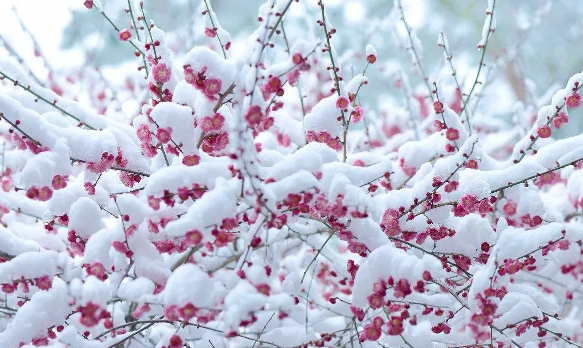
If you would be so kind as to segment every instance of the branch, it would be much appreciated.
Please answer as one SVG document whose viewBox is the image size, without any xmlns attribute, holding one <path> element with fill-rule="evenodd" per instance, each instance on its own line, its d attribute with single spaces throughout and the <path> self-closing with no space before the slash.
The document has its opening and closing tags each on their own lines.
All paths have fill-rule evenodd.
<svg viewBox="0 0 583 348">
<path fill-rule="evenodd" d="M 63 113 L 64 114 L 72 118 L 92 130 L 96 130 L 97 129 L 88 124 L 84 122 L 80 119 L 57 105 L 57 99 L 51 102 L 32 90 L 31 90 L 30 86 L 25 86 L 2 71 L 0 71 L 0 80 L 6 79 L 12 82 L 16 86 L 20 87 L 20 88 L 36 97 L 37 99 L 42 101 Z"/>
<path fill-rule="evenodd" d="M 492 24 L 494 16 L 494 11 L 496 3 L 496 0 L 493 0 L 492 8 L 490 13 L 488 13 L 490 21 L 489 20 L 488 30 L 485 41 L 482 47 L 477 47 L 482 50 L 482 53 L 477 73 L 473 84 L 470 91 L 467 96 L 466 100 L 464 101 L 462 109 L 460 114 L 465 111 L 469 103 L 471 97 L 478 83 L 478 81 L 482 68 L 485 64 L 483 64 L 490 36 L 492 32 Z M 468 118 L 468 126 L 470 130 L 470 136 L 472 132 L 471 130 L 471 126 Z M 462 99 L 463 101 L 463 96 Z"/>
</svg>

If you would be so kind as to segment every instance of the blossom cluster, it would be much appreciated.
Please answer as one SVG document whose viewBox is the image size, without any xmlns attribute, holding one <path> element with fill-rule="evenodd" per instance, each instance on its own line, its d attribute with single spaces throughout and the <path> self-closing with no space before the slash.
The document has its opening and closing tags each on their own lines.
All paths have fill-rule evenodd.
<svg viewBox="0 0 583 348">
<path fill-rule="evenodd" d="M 325 0 L 319 1 L 313 14 L 314 34 L 300 35 L 304 28 L 288 19 L 299 0 L 271 0 L 259 8 L 255 30 L 247 39 L 231 38 L 207 0 L 198 3 L 193 47 L 176 48 L 176 36 L 157 27 L 139 2 L 127 1 L 127 29 L 116 26 L 101 1 L 87 0 L 83 9 L 104 17 L 115 38 L 135 51 L 135 71 L 120 71 L 125 80 L 118 94 L 91 71 L 68 79 L 51 70 L 49 81 L 35 81 L 20 61 L 0 50 L 0 135 L 3 141 L 0 205 L 0 347 L 298 347 L 562 347 L 583 345 L 582 293 L 579 289 L 583 266 L 583 134 L 564 138 L 560 132 L 573 125 L 582 102 L 583 73 L 574 75 L 537 107 L 517 105 L 524 117 L 516 122 L 490 122 L 479 101 L 488 90 L 485 55 L 479 57 L 479 69 L 468 74 L 469 87 L 460 83 L 445 35 L 441 32 L 437 46 L 444 50 L 448 78 L 426 75 L 420 41 L 408 23 L 400 0 L 395 1 L 389 18 L 412 61 L 413 73 L 407 75 L 369 44 L 341 55 L 337 29 L 330 24 Z M 489 0 L 479 48 L 485 52 L 495 32 L 496 0 Z M 404 96 L 402 105 L 394 105 L 373 81 L 378 76 L 392 80 Z M 74 82 L 86 87 L 68 90 L 62 87 Z M 134 106 L 132 115 L 124 115 L 127 105 Z"/>
</svg>

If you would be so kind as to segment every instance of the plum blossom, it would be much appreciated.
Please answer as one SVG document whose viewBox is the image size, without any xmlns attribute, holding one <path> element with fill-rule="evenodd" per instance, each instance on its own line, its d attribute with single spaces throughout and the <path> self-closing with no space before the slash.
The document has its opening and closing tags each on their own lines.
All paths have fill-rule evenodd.
<svg viewBox="0 0 583 348">
<path fill-rule="evenodd" d="M 171 77 L 171 71 L 169 67 L 165 64 L 164 63 L 160 63 L 160 64 L 155 65 L 153 69 L 152 70 L 153 77 L 155 82 L 162 84 L 169 82 Z"/>
</svg>

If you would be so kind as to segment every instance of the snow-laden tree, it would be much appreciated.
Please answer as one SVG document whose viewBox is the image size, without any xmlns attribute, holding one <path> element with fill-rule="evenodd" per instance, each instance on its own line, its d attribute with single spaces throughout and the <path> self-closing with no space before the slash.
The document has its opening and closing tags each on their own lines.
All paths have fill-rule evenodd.
<svg viewBox="0 0 583 348">
<path fill-rule="evenodd" d="M 268 0 L 252 19 L 256 28 L 249 35 L 231 34 L 219 24 L 238 14 L 235 7 L 224 20 L 214 12 L 209 0 L 189 2 L 180 13 L 193 20 L 166 33 L 153 23 L 158 13 L 133 0 L 105 3 L 87 0 L 85 14 L 108 25 L 109 35 L 134 53 L 130 64 L 118 66 L 113 83 L 91 66 L 54 70 L 47 63 L 45 75 L 34 73 L 7 36 L 0 51 L 0 133 L 2 140 L 0 207 L 0 347 L 212 347 L 563 347 L 583 345 L 583 277 L 583 136 L 577 130 L 583 72 L 559 82 L 552 76 L 526 77 L 525 60 L 533 67 L 552 58 L 556 52 L 542 52 L 539 60 L 522 47 L 548 27 L 574 39 L 578 29 L 560 31 L 545 21 L 553 10 L 552 1 L 526 7 L 519 21 L 503 10 L 506 2 L 491 0 L 482 3 L 481 31 L 454 24 L 433 33 L 434 41 L 421 41 L 408 18 L 416 10 L 411 0 L 361 2 L 370 11 L 359 21 L 371 42 L 355 39 L 350 25 L 332 26 L 326 0 Z M 451 26 L 454 35 L 472 37 L 478 48 L 450 45 L 446 36 Z M 487 54 L 499 34 L 506 48 L 495 57 Z M 462 51 L 475 66 L 458 69 L 458 51 Z M 423 46 L 435 46 L 440 53 L 432 57 L 423 54 Z M 455 12 L 439 15 L 433 17 L 455 22 Z M 535 81 L 559 83 L 562 87 L 536 86 Z"/>
</svg>

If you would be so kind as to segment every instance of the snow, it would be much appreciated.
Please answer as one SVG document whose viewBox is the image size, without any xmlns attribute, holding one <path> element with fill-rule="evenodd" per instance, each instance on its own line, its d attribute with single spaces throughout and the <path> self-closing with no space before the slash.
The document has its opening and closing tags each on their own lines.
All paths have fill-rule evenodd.
<svg viewBox="0 0 583 348">
<path fill-rule="evenodd" d="M 273 345 L 281 347 L 312 346 L 331 331 L 337 336 L 323 345 L 348 345 L 377 316 L 386 320 L 406 313 L 418 323 L 404 319 L 402 336 L 389 336 L 384 325 L 380 340 L 358 342 L 362 348 L 403 346 L 426 347 L 485 345 L 499 338 L 495 327 L 481 326 L 482 338 L 468 326 L 487 296 L 497 307 L 494 324 L 498 329 L 534 317 L 558 314 L 543 326 L 577 340 L 581 327 L 577 273 L 581 262 L 583 175 L 579 161 L 583 156 L 583 135 L 573 134 L 579 126 L 578 110 L 565 102 L 583 82 L 583 73 L 573 75 L 566 84 L 560 70 L 571 71 L 571 61 L 547 77 L 542 66 L 556 66 L 556 58 L 528 33 L 543 24 L 541 40 L 556 37 L 548 2 L 536 12 L 524 6 L 518 9 L 519 30 L 494 38 L 506 49 L 494 62 L 490 49 L 485 53 L 479 89 L 466 106 L 472 128 L 459 114 L 475 78 L 474 61 L 482 56 L 461 51 L 468 42 L 457 34 L 468 31 L 453 12 L 446 15 L 431 12 L 431 22 L 424 23 L 425 14 L 440 7 L 421 1 L 396 1 L 388 19 L 369 11 L 377 2 L 326 0 L 326 23 L 333 46 L 325 50 L 319 4 L 277 0 L 264 2 L 257 15 L 252 5 L 212 8 L 209 1 L 177 8 L 164 4 L 181 28 L 164 31 L 148 15 L 151 35 L 144 29 L 131 41 L 147 53 L 148 79 L 140 56 L 112 67 L 113 76 L 100 76 L 98 42 L 116 60 L 109 47 L 116 40 L 115 31 L 91 34 L 74 50 L 97 53 L 81 67 L 51 68 L 52 57 L 40 56 L 30 62 L 41 86 L 28 68 L 32 37 L 10 37 L 14 52 L 0 39 L 0 72 L 7 75 L 0 84 L 2 150 L 0 184 L 0 304 L 0 334 L 0 346 L 33 346 L 32 340 L 57 332 L 48 347 L 105 348 L 132 336 L 131 345 L 161 348 L 176 334 L 193 347 L 228 348 Z M 444 32 L 439 33 L 437 49 L 423 50 L 424 33 L 438 33 L 445 23 L 457 58 L 452 62 L 427 56 L 450 47 Z M 123 326 L 133 332 L 100 334 L 127 321 L 131 311 L 147 304 L 151 309 L 140 317 L 154 324 L 137 335 L 143 324 Z M 489 0 L 480 43 L 485 45 L 506 5 Z M 80 307 L 92 301 L 109 312 L 92 327 L 84 327 Z M 569 124 L 542 140 L 536 129 L 551 122 L 561 110 L 570 114 Z M 469 196 L 490 201 L 491 212 L 459 214 L 459 205 Z M 306 139 L 308 132 L 327 133 L 343 143 L 347 156 L 325 144 Z M 115 25 L 132 28 L 123 2 L 106 9 Z M 520 36 L 526 45 L 541 46 L 534 62 L 507 42 Z M 200 120 L 219 112 L 226 120 L 221 129 L 203 133 Z M 279 76 L 284 80 L 299 75 L 297 86 L 286 83 L 276 96 L 267 90 L 270 76 Z M 407 280 L 413 292 L 403 297 L 392 284 L 384 293 L 374 287 L 390 280 Z M 198 308 L 193 318 L 174 318 L 165 310 L 190 304 Z M 113 167 L 96 174 L 85 162 L 100 162 L 105 152 L 114 156 Z M 171 70 L 168 82 L 154 84 L 153 66 L 164 64 Z M 257 127 L 244 119 L 251 105 L 261 107 L 264 119 Z M 343 125 L 357 104 L 367 110 L 364 122 Z M 221 80 L 220 94 L 214 99 L 204 92 L 206 78 Z M 228 144 L 220 152 L 209 148 L 217 131 L 228 134 Z M 172 137 L 163 155 L 156 137 L 159 128 L 169 129 Z M 371 310 L 369 296 L 376 291 L 392 304 Z M 100 1 L 91 12 L 78 2 L 81 17 L 102 19 Z M 552 51 L 570 51 L 560 41 L 578 36 L 563 29 Z M 386 37 L 392 29 L 403 50 L 404 63 Z M 526 348 L 536 337 L 536 327 L 515 339 Z M 535 260 L 534 266 L 508 271 L 505 263 Z M 449 334 L 431 332 L 451 313 Z M 32 188 L 52 188 L 52 198 L 34 197 Z M 357 91 L 360 95 L 342 111 L 337 107 L 338 98 L 352 98 Z M 197 73 L 198 81 L 185 82 L 184 69 L 190 67 Z M 460 103 L 451 69 L 456 72 L 465 98 Z M 248 30 L 229 17 L 229 10 L 255 28 Z M 426 306 L 443 308 L 443 314 L 421 314 Z M 578 8 L 565 3 L 560 8 L 576 18 Z M 435 229 L 447 229 L 447 237 L 424 236 Z M 106 277 L 88 272 L 91 265 L 104 267 Z M 366 311 L 364 321 L 353 320 L 355 307 Z M 389 236 L 388 223 L 397 224 L 402 232 Z M 436 113 L 432 104 L 439 97 L 444 112 Z M 347 23 L 340 18 L 353 8 L 357 10 Z M 53 282 L 50 290 L 42 290 L 44 276 Z M 459 131 L 459 139 L 447 140 L 450 129 Z M 142 15 L 137 1 L 130 1 L 135 15 Z M 188 155 L 196 155 L 199 163 L 182 162 Z M 63 176 L 67 187 L 60 187 L 54 176 Z M 367 65 L 370 54 L 384 59 Z M 411 70 L 423 70 L 423 77 L 411 77 Z M 26 58 L 20 64 L 14 57 L 17 52 Z M 152 88 L 163 87 L 164 99 Z M 516 61 L 511 70 L 499 68 Z M 339 71 L 334 75 L 330 55 Z M 154 41 L 155 52 L 145 41 Z M 338 78 L 338 91 L 331 89 Z"/>
<path fill-rule="evenodd" d="M 294 295 L 299 294 L 301 289 L 300 279 L 299 275 L 295 272 L 290 272 L 292 273 L 288 274 L 282 283 L 282 287 L 287 294 Z"/>
<path fill-rule="evenodd" d="M 310 332 L 311 330 L 307 333 L 302 329 L 297 327 L 289 328 L 283 327 L 285 328 L 276 328 L 268 332 L 263 335 L 263 340 L 275 345 L 282 347 L 293 347 L 298 346 L 317 339 L 317 337 L 314 332 Z"/>
<path fill-rule="evenodd" d="M 101 217 L 100 206 L 91 199 L 87 197 L 81 197 L 76 202 L 71 205 L 69 216 L 70 220 L 69 227 L 77 232 L 81 236 L 86 239 L 96 232 L 104 226 Z"/>
<path fill-rule="evenodd" d="M 179 267 L 174 271 L 168 280 L 166 288 L 160 295 L 163 302 L 168 305 L 174 304 L 179 305 L 190 303 L 199 308 L 207 308 L 213 306 L 224 294 L 224 288 L 220 283 L 212 279 L 196 265 L 187 264 Z"/>
<path fill-rule="evenodd" d="M 304 119 L 304 124 L 305 130 L 312 130 L 318 132 L 328 132 L 332 138 L 339 136 L 341 136 L 343 129 L 342 125 L 340 121 L 334 122 L 341 114 L 340 110 L 336 107 L 336 102 L 339 96 L 333 95 L 320 100 L 312 109 L 311 112 L 306 115 Z"/>
<path fill-rule="evenodd" d="M 26 302 L 15 315 L 13 320 L 4 331 L 0 333 L 0 343 L 6 347 L 14 347 L 18 346 L 20 342 L 28 342 L 37 337 L 45 336 L 47 328 L 52 326 L 61 324 L 70 312 L 70 307 L 68 301 L 67 287 L 63 281 L 56 279 L 53 283 L 52 288 L 45 292 L 38 292 L 33 295 L 30 301 Z"/>
<path fill-rule="evenodd" d="M 288 156 L 282 161 L 272 166 L 267 172 L 266 177 L 280 180 L 300 170 L 305 170 L 313 173 L 321 170 L 323 164 L 335 161 L 337 156 L 335 151 L 323 144 L 315 143 L 309 143 L 290 156 Z"/>
<path fill-rule="evenodd" d="M 382 279 L 386 279 L 390 276 L 397 280 L 402 279 L 406 279 L 412 284 L 421 279 L 424 271 L 429 271 L 433 277 L 439 278 L 443 271 L 440 265 L 440 261 L 426 254 L 420 258 L 414 255 L 407 254 L 407 253 L 390 245 L 386 245 L 373 251 L 360 267 L 354 280 L 355 284 L 353 291 L 353 298 L 352 305 L 363 308 L 367 302 L 366 297 L 372 293 L 372 288 L 374 283 Z"/>
<path fill-rule="evenodd" d="M 15 256 L 22 253 L 34 251 L 37 251 L 39 248 L 38 244 L 32 241 L 21 238 L 19 238 L 6 228 L 2 226 L 0 229 L 0 254 L 4 254 L 12 256 Z"/>
<path fill-rule="evenodd" d="M 17 255 L 9 262 L 0 264 L 0 284 L 9 283 L 22 277 L 26 279 L 32 279 L 41 277 L 45 275 L 51 277 L 57 274 L 59 270 L 61 256 L 56 252 L 52 251 L 34 252 L 24 252 Z M 35 265 L 35 267 L 30 267 L 31 263 Z"/>
<path fill-rule="evenodd" d="M 185 235 L 187 231 L 195 229 L 202 231 L 207 230 L 207 226 L 211 226 L 216 224 L 220 225 L 223 219 L 231 217 L 231 213 L 227 208 L 236 206 L 236 194 L 224 179 L 219 178 L 215 189 L 210 191 L 190 206 L 187 212 L 181 220 L 170 222 L 164 232 L 171 236 L 181 236 Z"/>
</svg>

